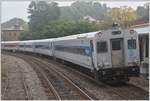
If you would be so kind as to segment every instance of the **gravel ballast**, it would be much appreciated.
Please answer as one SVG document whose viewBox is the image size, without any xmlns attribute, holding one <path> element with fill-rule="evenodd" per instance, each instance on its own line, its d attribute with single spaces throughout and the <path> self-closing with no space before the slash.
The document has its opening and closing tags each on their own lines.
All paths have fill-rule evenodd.
<svg viewBox="0 0 150 101">
<path fill-rule="evenodd" d="M 30 91 L 29 92 L 31 93 L 32 97 L 32 99 L 41 100 L 46 100 L 47 98 L 47 97 L 44 91 L 41 83 L 35 72 L 30 65 L 23 60 L 19 58 L 13 56 L 3 55 L 2 53 L 2 64 L 3 68 L 7 68 L 8 72 L 8 77 L 7 75 L 8 81 L 8 85 L 7 89 L 5 93 L 6 97 L 4 99 L 8 100 L 12 99 L 10 100 L 22 100 L 26 99 L 25 94 L 25 93 L 22 82 L 21 77 L 21 75 L 23 75 L 25 80 L 24 81 L 27 85 Z M 3 94 L 3 89 L 7 83 L 2 81 L 2 96 Z"/>
</svg>

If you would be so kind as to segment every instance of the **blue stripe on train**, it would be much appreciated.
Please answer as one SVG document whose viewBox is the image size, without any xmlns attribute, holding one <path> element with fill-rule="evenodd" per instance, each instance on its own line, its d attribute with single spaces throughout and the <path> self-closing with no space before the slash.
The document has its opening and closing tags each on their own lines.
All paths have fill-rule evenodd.
<svg viewBox="0 0 150 101">
<path fill-rule="evenodd" d="M 59 45 L 55 45 L 55 47 L 63 47 L 68 48 L 69 47 L 76 48 L 80 48 L 84 49 L 85 55 L 87 56 L 91 56 L 92 52 L 92 50 L 90 46 L 69 46 Z"/>
</svg>

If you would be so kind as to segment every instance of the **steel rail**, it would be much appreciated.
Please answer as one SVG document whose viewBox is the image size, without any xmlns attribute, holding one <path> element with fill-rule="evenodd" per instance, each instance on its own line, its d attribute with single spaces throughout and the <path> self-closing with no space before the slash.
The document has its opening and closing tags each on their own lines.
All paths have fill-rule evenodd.
<svg viewBox="0 0 150 101">
<path fill-rule="evenodd" d="M 5 95 L 9 85 L 9 81 L 7 77 L 7 81 L 6 79 L 7 83 L 5 86 L 4 91 L 2 94 L 1 99 L 4 100 L 5 99 Z M 7 72 L 7 74 L 8 74 L 8 73 Z"/>
<path fill-rule="evenodd" d="M 17 54 L 13 54 L 9 52 L 6 52 L 6 54 L 13 56 L 19 57 L 20 58 L 24 60 L 30 64 L 32 67 L 34 64 L 34 68 L 35 66 L 42 75 L 47 82 L 50 88 L 48 88 L 50 92 L 51 90 L 52 92 L 56 98 L 57 100 L 61 100 L 61 99 L 58 93 L 55 88 L 52 84 L 51 82 L 44 73 L 43 70 L 40 69 L 38 65 L 31 61 L 29 60 L 31 59 L 27 58 L 27 55 L 21 54 L 22 55 Z"/>
<path fill-rule="evenodd" d="M 52 67 L 57 67 L 55 65 L 49 63 L 47 64 L 47 62 L 44 61 L 42 61 L 34 57 L 30 57 L 33 58 L 44 65 L 45 65 L 45 68 L 47 68 L 48 70 L 53 70 L 54 72 L 61 76 L 61 77 L 63 77 L 64 79 L 67 80 L 70 84 L 73 85 L 82 95 L 85 96 L 88 100 L 94 100 L 79 87 L 73 82 L 67 76 L 59 71 L 56 71 L 55 69 L 52 68 L 48 68 L 49 67 L 52 66 Z M 48 64 L 50 64 L 48 65 Z M 51 65 L 49 66 L 49 65 Z"/>
<path fill-rule="evenodd" d="M 23 87 L 26 94 L 26 99 L 28 100 L 32 100 L 33 99 L 32 94 L 25 80 L 25 78 L 22 71 L 19 69 L 19 71 L 21 74 L 20 73 L 21 77 L 20 75 L 21 79 L 22 84 L 23 82 Z M 19 68 L 19 65 L 18 66 Z"/>
</svg>

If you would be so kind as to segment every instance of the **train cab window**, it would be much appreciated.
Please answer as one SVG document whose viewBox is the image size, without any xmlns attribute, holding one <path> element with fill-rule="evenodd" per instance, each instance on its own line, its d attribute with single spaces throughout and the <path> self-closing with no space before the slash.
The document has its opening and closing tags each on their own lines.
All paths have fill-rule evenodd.
<svg viewBox="0 0 150 101">
<path fill-rule="evenodd" d="M 103 52 L 107 52 L 107 43 L 105 42 L 97 42 L 97 52 L 99 53 Z"/>
<path fill-rule="evenodd" d="M 136 40 L 135 39 L 132 39 L 128 40 L 128 49 L 136 49 Z"/>
</svg>

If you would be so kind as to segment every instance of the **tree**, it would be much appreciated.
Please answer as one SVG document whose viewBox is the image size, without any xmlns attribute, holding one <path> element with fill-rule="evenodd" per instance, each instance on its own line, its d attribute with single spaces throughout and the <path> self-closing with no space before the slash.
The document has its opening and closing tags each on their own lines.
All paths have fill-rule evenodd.
<svg viewBox="0 0 150 101">
<path fill-rule="evenodd" d="M 136 14 L 134 10 L 130 7 L 124 7 L 126 6 L 119 8 L 113 8 L 109 11 L 111 12 L 107 12 L 111 15 L 109 15 L 112 19 L 113 23 L 114 22 L 120 23 L 122 27 L 127 27 L 128 23 L 131 21 L 136 19 Z"/>
<path fill-rule="evenodd" d="M 90 23 L 86 21 L 80 21 L 64 20 L 59 20 L 51 22 L 47 25 L 47 27 L 46 25 L 42 31 L 44 36 L 46 36 L 43 38 L 50 38 L 59 37 L 71 35 L 84 33 L 93 31 L 97 31 L 99 29 L 97 25 L 94 23 Z"/>
<path fill-rule="evenodd" d="M 50 21 L 47 25 L 43 26 L 42 31 L 41 29 L 38 33 L 32 32 L 30 32 L 28 31 L 21 34 L 22 36 L 20 37 L 22 41 L 23 40 L 36 39 L 38 39 L 53 38 L 65 36 L 71 35 L 84 33 L 89 32 L 95 31 L 99 30 L 98 25 L 97 27 L 96 23 L 90 23 L 87 21 L 83 21 L 79 20 L 81 21 L 65 20 L 57 20 L 53 21 Z"/>
<path fill-rule="evenodd" d="M 83 19 L 84 16 L 90 16 L 95 19 L 99 20 L 103 20 L 104 16 L 104 15 L 107 11 L 109 8 L 105 5 L 107 4 L 101 4 L 97 2 L 86 2 L 76 1 L 78 2 L 74 2 L 71 6 L 65 7 L 60 7 L 61 13 L 61 18 L 64 19 L 76 20 L 80 20 Z"/>
<path fill-rule="evenodd" d="M 56 20 L 59 18 L 60 14 L 59 7 L 58 8 L 57 3 L 53 2 L 49 4 L 49 3 L 45 1 L 41 1 L 35 2 L 37 1 L 32 1 L 30 5 L 29 6 L 28 11 L 30 14 L 29 19 L 30 19 L 29 23 L 29 27 L 31 31 L 36 32 L 37 32 L 42 29 L 42 26 L 46 25 L 49 21 Z"/>
</svg>

